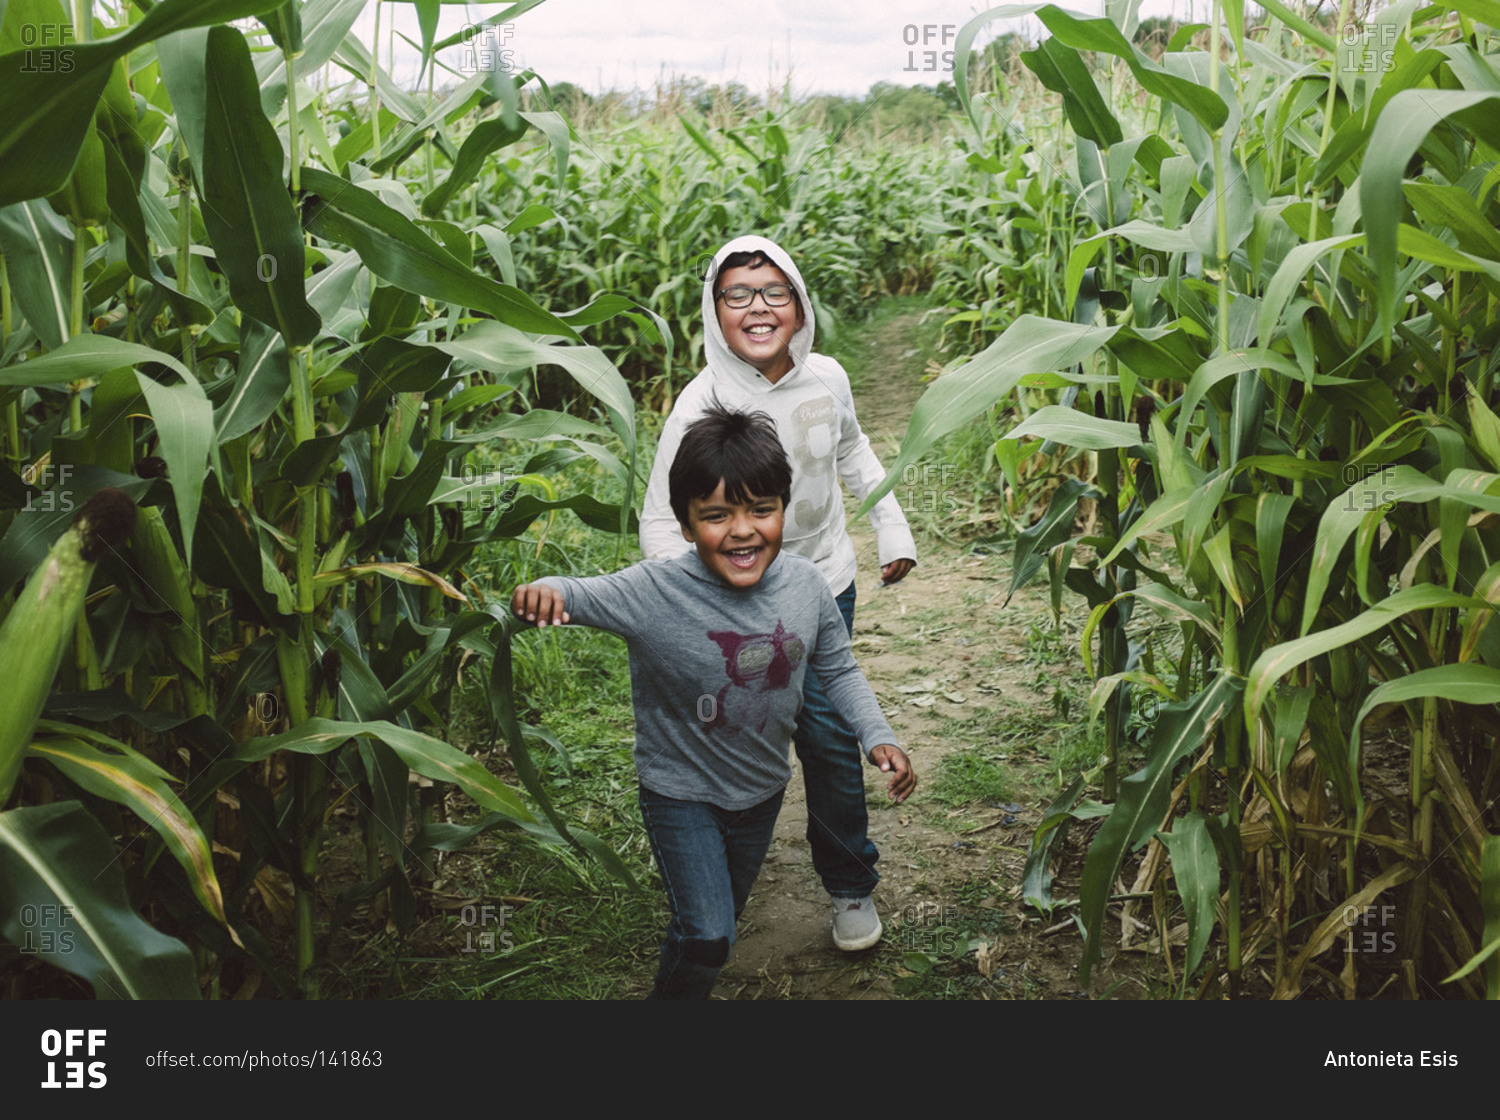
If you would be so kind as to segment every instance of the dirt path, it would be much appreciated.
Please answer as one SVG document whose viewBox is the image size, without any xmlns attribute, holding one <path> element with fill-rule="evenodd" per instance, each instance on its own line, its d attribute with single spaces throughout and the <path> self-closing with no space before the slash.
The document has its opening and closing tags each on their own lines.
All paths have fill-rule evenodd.
<svg viewBox="0 0 1500 1120">
<path fill-rule="evenodd" d="M 1054 998 L 1076 994 L 1076 934 L 1042 936 L 1042 924 L 1022 911 L 1019 898 L 1026 845 L 1044 799 L 1018 787 L 1003 801 L 948 807 L 934 800 L 934 777 L 944 756 L 977 748 L 992 758 L 1010 749 L 996 737 L 1009 716 L 1049 708 L 1051 698 L 1033 691 L 1038 672 L 1023 656 L 1030 627 L 1046 613 L 1045 589 L 1025 588 L 1006 606 L 1010 559 L 925 539 L 917 518 L 919 565 L 900 585 L 879 589 L 873 536 L 867 521 L 851 522 L 860 568 L 854 651 L 924 783 L 907 803 L 895 807 L 887 801 L 883 775 L 866 767 L 872 837 L 882 852 L 876 901 L 887 931 L 880 947 L 857 954 L 842 954 L 831 946 L 829 904 L 812 867 L 805 834 L 806 812 L 800 775 L 793 778 L 765 868 L 742 921 L 734 958 L 721 978 L 717 994 L 730 998 L 888 998 L 901 995 Z M 887 322 L 868 343 L 873 352 L 901 357 L 900 365 L 855 394 L 861 422 L 884 462 L 891 463 L 922 385 L 926 356 L 910 346 L 916 315 Z M 904 506 L 927 499 L 922 488 L 897 487 Z"/>
</svg>

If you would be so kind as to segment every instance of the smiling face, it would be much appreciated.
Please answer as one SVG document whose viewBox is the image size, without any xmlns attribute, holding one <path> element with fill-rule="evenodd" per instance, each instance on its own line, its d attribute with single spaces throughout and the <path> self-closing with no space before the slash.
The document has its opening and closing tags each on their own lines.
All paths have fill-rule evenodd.
<svg viewBox="0 0 1500 1120">
<path fill-rule="evenodd" d="M 727 307 L 721 298 L 716 301 L 719 326 L 731 351 L 774 384 L 792 368 L 793 362 L 789 349 L 792 337 L 805 321 L 794 287 L 794 298 L 788 305 L 774 308 L 767 306 L 762 295 L 756 294 L 748 307 L 737 309 Z M 768 264 L 756 268 L 742 266 L 724 270 L 715 282 L 716 293 L 737 284 L 759 289 L 771 284 L 791 284 L 781 269 Z"/>
<path fill-rule="evenodd" d="M 741 590 L 757 585 L 781 549 L 785 511 L 780 497 L 760 498 L 748 495 L 743 503 L 726 500 L 723 479 L 708 497 L 689 499 L 688 522 L 682 529 L 684 538 L 693 543 L 704 565 L 727 584 Z"/>
</svg>

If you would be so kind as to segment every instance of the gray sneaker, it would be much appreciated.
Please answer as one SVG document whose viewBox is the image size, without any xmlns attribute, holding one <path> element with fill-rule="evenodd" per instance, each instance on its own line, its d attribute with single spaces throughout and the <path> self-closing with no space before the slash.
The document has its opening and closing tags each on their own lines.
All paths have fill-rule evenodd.
<svg viewBox="0 0 1500 1120">
<path fill-rule="evenodd" d="M 832 897 L 833 911 L 833 939 L 837 949 L 847 952 L 860 951 L 874 946 L 880 939 L 883 929 L 871 896 L 856 899 Z"/>
</svg>

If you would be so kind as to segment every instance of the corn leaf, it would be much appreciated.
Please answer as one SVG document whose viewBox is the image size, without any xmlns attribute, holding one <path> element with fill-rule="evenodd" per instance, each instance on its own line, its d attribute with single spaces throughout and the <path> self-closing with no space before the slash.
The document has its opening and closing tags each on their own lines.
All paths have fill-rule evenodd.
<svg viewBox="0 0 1500 1120">
<path fill-rule="evenodd" d="M 433 51 L 441 50 L 467 40 L 474 35 L 476 31 L 489 27 L 502 25 L 514 19 L 526 11 L 538 6 L 544 0 L 518 0 L 497 13 L 471 24 L 466 24 L 461 31 L 433 45 Z"/>
<path fill-rule="evenodd" d="M 1327 506 L 1320 520 L 1316 536 L 1301 629 L 1304 634 L 1309 631 L 1319 612 L 1339 555 L 1350 537 L 1365 519 L 1375 522 L 1384 517 L 1386 509 L 1400 502 L 1424 503 L 1445 497 L 1490 513 L 1500 513 L 1500 497 L 1471 489 L 1470 472 L 1454 472 L 1459 477 L 1447 483 L 1434 481 L 1413 468 L 1403 465 L 1382 469 L 1359 479 Z"/>
<path fill-rule="evenodd" d="M 1107 564 L 1112 562 L 1126 549 L 1144 535 L 1168 529 L 1182 522 L 1195 498 L 1202 490 L 1197 487 L 1185 487 L 1169 491 L 1157 498 L 1130 526 L 1105 556 L 1102 562 Z"/>
<path fill-rule="evenodd" d="M 1409 862 L 1398 862 L 1389 867 L 1369 883 L 1332 910 L 1316 928 L 1308 941 L 1282 975 L 1273 994 L 1274 999 L 1296 999 L 1302 992 L 1302 976 L 1309 962 L 1329 949 L 1339 937 L 1349 930 L 1348 915 L 1362 913 L 1367 906 L 1387 890 L 1409 881 L 1416 873 Z"/>
<path fill-rule="evenodd" d="M 1377 308 L 1383 331 L 1388 338 L 1394 327 L 1399 293 L 1397 285 L 1397 241 L 1404 208 L 1402 185 L 1408 163 L 1430 132 L 1441 124 L 1445 129 L 1467 128 L 1493 148 L 1500 147 L 1500 113 L 1495 112 L 1500 94 L 1452 90 L 1413 89 L 1398 93 L 1385 107 L 1375 125 L 1360 176 L 1360 199 L 1378 293 Z"/>
<path fill-rule="evenodd" d="M 1093 75 L 1076 51 L 1064 45 L 1055 36 L 1043 40 L 1036 49 L 1022 54 L 1022 59 L 1048 89 L 1061 95 L 1069 123 L 1077 135 L 1088 139 L 1102 148 L 1108 148 L 1124 139 L 1118 120 L 1108 107 L 1094 82 Z"/>
<path fill-rule="evenodd" d="M 8 282 L 16 304 L 36 335 L 49 350 L 57 350 L 69 336 L 71 261 L 74 235 L 63 218 L 43 201 L 27 201 L 0 207 L 0 250 L 5 256 Z"/>
<path fill-rule="evenodd" d="M 227 276 L 232 300 L 245 314 L 277 328 L 290 347 L 306 346 L 316 336 L 321 321 L 307 301 L 304 289 L 304 244 L 301 230 L 284 179 L 285 158 L 279 137 L 261 109 L 259 91 L 245 38 L 233 27 L 219 26 L 209 30 L 206 63 L 206 121 L 202 171 L 203 218 L 219 265 Z"/>
<path fill-rule="evenodd" d="M 489 632 L 495 651 L 492 657 L 489 694 L 491 713 L 495 728 L 505 737 L 511 759 L 523 784 L 542 808 L 547 819 L 562 837 L 579 849 L 590 853 L 610 872 L 633 887 L 639 886 L 630 871 L 612 848 L 587 831 L 569 827 L 555 809 L 538 772 L 516 715 L 510 641 L 512 629 L 518 625 L 509 615 Z"/>
<path fill-rule="evenodd" d="M 1100 492 L 1093 486 L 1073 477 L 1062 482 L 1050 498 L 1047 510 L 1035 523 L 1017 534 L 1013 552 L 1012 573 L 1006 599 L 1007 604 L 1018 588 L 1025 585 L 1042 565 L 1048 553 L 1071 536 L 1079 502 L 1083 497 L 1096 498 Z"/>
<path fill-rule="evenodd" d="M 1020 424 L 1006 432 L 1001 438 L 1008 439 L 1043 438 L 1064 446 L 1098 450 L 1136 447 L 1142 443 L 1139 429 L 1132 423 L 1100 419 L 1071 408 L 1049 404 L 1039 409 Z"/>
<path fill-rule="evenodd" d="M 1285 5 L 1278 0 L 1256 0 L 1257 4 L 1289 27 L 1294 29 L 1314 43 L 1331 53 L 1336 50 L 1336 41 L 1333 36 L 1296 10 Z"/>
<path fill-rule="evenodd" d="M 114 844 L 79 802 L 69 801 L 0 812 L 0 932 L 11 942 L 88 981 L 99 999 L 199 999 L 196 967 L 188 947 L 144 922 L 130 905 Z M 41 924 L 22 927 L 22 913 L 36 913 L 43 917 Z"/>
<path fill-rule="evenodd" d="M 614 427 L 628 448 L 633 448 L 635 440 L 635 405 L 629 389 L 618 370 L 601 351 L 594 347 L 557 345 L 529 337 L 506 323 L 483 322 L 478 324 L 451 341 L 433 343 L 436 349 L 482 368 L 504 370 L 525 366 L 560 365 L 581 386 L 604 405 Z"/>
<path fill-rule="evenodd" d="M 1171 831 L 1158 834 L 1170 856 L 1174 879 L 1184 907 L 1188 929 L 1188 942 L 1184 975 L 1191 978 L 1201 961 L 1214 925 L 1220 890 L 1220 870 L 1217 855 L 1202 812 L 1195 810 L 1174 822 Z"/>
<path fill-rule="evenodd" d="M 1083 810 L 1074 808 L 1086 787 L 1085 775 L 1079 774 L 1045 811 L 1029 842 L 1023 877 L 1023 898 L 1025 903 L 1049 918 L 1056 906 L 1050 890 L 1054 876 L 1052 869 L 1052 850 L 1066 835 L 1068 822 L 1076 817 L 1099 815 L 1103 807 L 1088 802 Z"/>
<path fill-rule="evenodd" d="M 467 597 L 443 577 L 410 563 L 400 562 L 371 562 L 362 564 L 350 565 L 318 573 L 314 579 L 315 586 L 331 586 L 378 574 L 411 585 L 435 588 L 448 598 L 467 603 Z"/>
<path fill-rule="evenodd" d="M 48 195 L 63 187 L 76 162 L 115 61 L 144 44 L 178 30 L 230 21 L 271 11 L 285 0 L 162 0 L 150 8 L 142 19 L 120 34 L 88 43 L 70 42 L 66 48 L 69 68 L 39 66 L 27 51 L 17 50 L 0 55 L 0 119 L 7 123 L 0 135 L 0 206 Z M 25 0 L 11 0 L 6 9 L 6 18 L 29 19 L 22 10 Z"/>
<path fill-rule="evenodd" d="M 109 740 L 112 750 L 107 752 L 71 736 L 49 736 L 32 742 L 29 754 L 49 761 L 85 791 L 127 807 L 153 829 L 161 838 L 185 872 L 196 897 L 219 923 L 228 925 L 222 895 L 214 868 L 209 843 L 196 821 L 167 783 L 169 776 L 156 765 L 123 744 Z"/>
<path fill-rule="evenodd" d="M 481 806 L 510 816 L 518 821 L 533 822 L 535 817 L 514 792 L 489 773 L 476 759 L 433 737 L 383 721 L 338 721 L 321 718 L 313 718 L 280 735 L 252 739 L 242 745 L 234 756 L 241 761 L 258 761 L 280 750 L 306 754 L 324 754 L 359 736 L 372 736 L 389 745 L 410 769 L 435 780 L 455 783 Z"/>
<path fill-rule="evenodd" d="M 1481 900 L 1484 923 L 1481 940 L 1487 944 L 1500 943 L 1500 837 L 1489 836 L 1483 841 L 1481 863 Z M 1493 1000 L 1500 999 L 1500 958 L 1492 957 L 1486 962 L 1485 979 L 1486 998 Z"/>
<path fill-rule="evenodd" d="M 372 803 L 369 807 L 380 842 L 397 866 L 404 865 L 410 853 L 406 845 L 406 833 L 409 769 L 391 747 L 379 741 L 360 739 L 359 753 L 371 791 Z"/>
<path fill-rule="evenodd" d="M 1277 682 L 1305 662 L 1380 631 L 1397 619 L 1413 611 L 1483 606 L 1483 601 L 1430 584 L 1421 584 L 1397 592 L 1346 622 L 1269 648 L 1260 654 L 1248 672 L 1245 694 L 1245 716 L 1248 724 L 1254 726 L 1259 719 L 1260 711 Z"/>
<path fill-rule="evenodd" d="M 564 321 L 544 310 L 521 290 L 495 282 L 468 268 L 401 214 L 367 190 L 321 169 L 304 167 L 301 184 L 310 197 L 303 203 L 306 227 L 317 236 L 354 248 L 367 268 L 387 282 L 401 288 L 460 306 L 481 310 L 513 328 L 577 340 L 577 335 Z"/>
<path fill-rule="evenodd" d="M 1084 985 L 1101 954 L 1106 909 L 1115 878 L 1127 852 L 1163 825 L 1176 764 L 1191 751 L 1202 748 L 1237 696 L 1244 681 L 1222 672 L 1200 693 L 1184 703 L 1162 705 L 1152 731 L 1146 767 L 1121 782 L 1118 801 L 1089 849 L 1081 883 L 1081 918 L 1087 937 L 1079 974 Z"/>
<path fill-rule="evenodd" d="M 955 39 L 953 80 L 958 98 L 976 131 L 982 131 L 969 91 L 968 74 L 974 39 L 987 24 L 996 20 L 1015 19 L 1033 15 L 1037 10 L 1037 4 L 1022 5 L 1007 5 L 991 8 L 972 18 L 961 27 Z"/>
<path fill-rule="evenodd" d="M 196 525 L 201 508 L 206 466 L 215 446 L 212 407 L 197 380 L 190 377 L 171 385 L 164 385 L 141 373 L 137 373 L 137 380 L 149 406 L 159 442 L 161 457 L 166 461 L 183 538 L 186 558 L 191 563 Z"/>
<path fill-rule="evenodd" d="M 1353 723 L 1349 745 L 1351 764 L 1358 758 L 1360 730 L 1365 719 L 1379 705 L 1391 703 L 1404 703 L 1412 700 L 1432 697 L 1472 705 L 1493 706 L 1500 697 L 1500 669 L 1474 664 L 1449 664 L 1421 670 L 1377 686 L 1366 697 Z"/>
<path fill-rule="evenodd" d="M 522 139 L 530 126 L 523 118 L 510 125 L 501 118 L 492 118 L 477 125 L 464 140 L 452 169 L 444 180 L 422 200 L 423 213 L 432 218 L 442 213 L 455 193 L 478 177 L 491 154 Z"/>
<path fill-rule="evenodd" d="M 290 365 L 285 340 L 275 329 L 252 318 L 242 320 L 237 372 L 230 390 L 216 406 L 213 415 L 216 441 L 221 444 L 256 430 L 275 410 L 290 388 Z"/>
<path fill-rule="evenodd" d="M 1228 121 L 1229 111 L 1222 98 L 1206 87 L 1168 72 L 1128 41 L 1117 26 L 1105 18 L 1081 19 L 1050 3 L 1037 10 L 1036 16 L 1059 40 L 1078 50 L 1110 54 L 1123 59 L 1144 90 L 1188 111 L 1209 133 L 1218 129 Z"/>
<path fill-rule="evenodd" d="M 916 404 L 898 455 L 883 481 L 864 499 L 857 516 L 862 516 L 899 481 L 906 467 L 916 462 L 935 442 L 1007 396 L 1025 376 L 1070 366 L 1087 358 L 1114 335 L 1116 328 L 1083 326 L 1023 314 L 977 357 L 934 382 Z"/>
</svg>

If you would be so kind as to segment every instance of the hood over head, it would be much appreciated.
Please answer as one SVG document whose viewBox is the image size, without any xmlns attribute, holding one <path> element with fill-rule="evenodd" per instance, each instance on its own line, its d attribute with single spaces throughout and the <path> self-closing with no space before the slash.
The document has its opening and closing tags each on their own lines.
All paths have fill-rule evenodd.
<svg viewBox="0 0 1500 1120">
<path fill-rule="evenodd" d="M 731 240 L 717 251 L 705 277 L 702 301 L 706 360 L 710 368 L 721 374 L 731 374 L 752 383 L 762 380 L 759 372 L 730 349 L 720 327 L 715 292 L 723 261 L 732 254 L 743 252 L 761 252 L 785 275 L 796 291 L 803 317 L 803 326 L 795 332 L 788 347 L 793 364 L 788 378 L 798 370 L 812 351 L 815 328 L 814 310 L 804 281 L 790 255 L 776 243 L 764 237 L 749 234 Z"/>
</svg>

